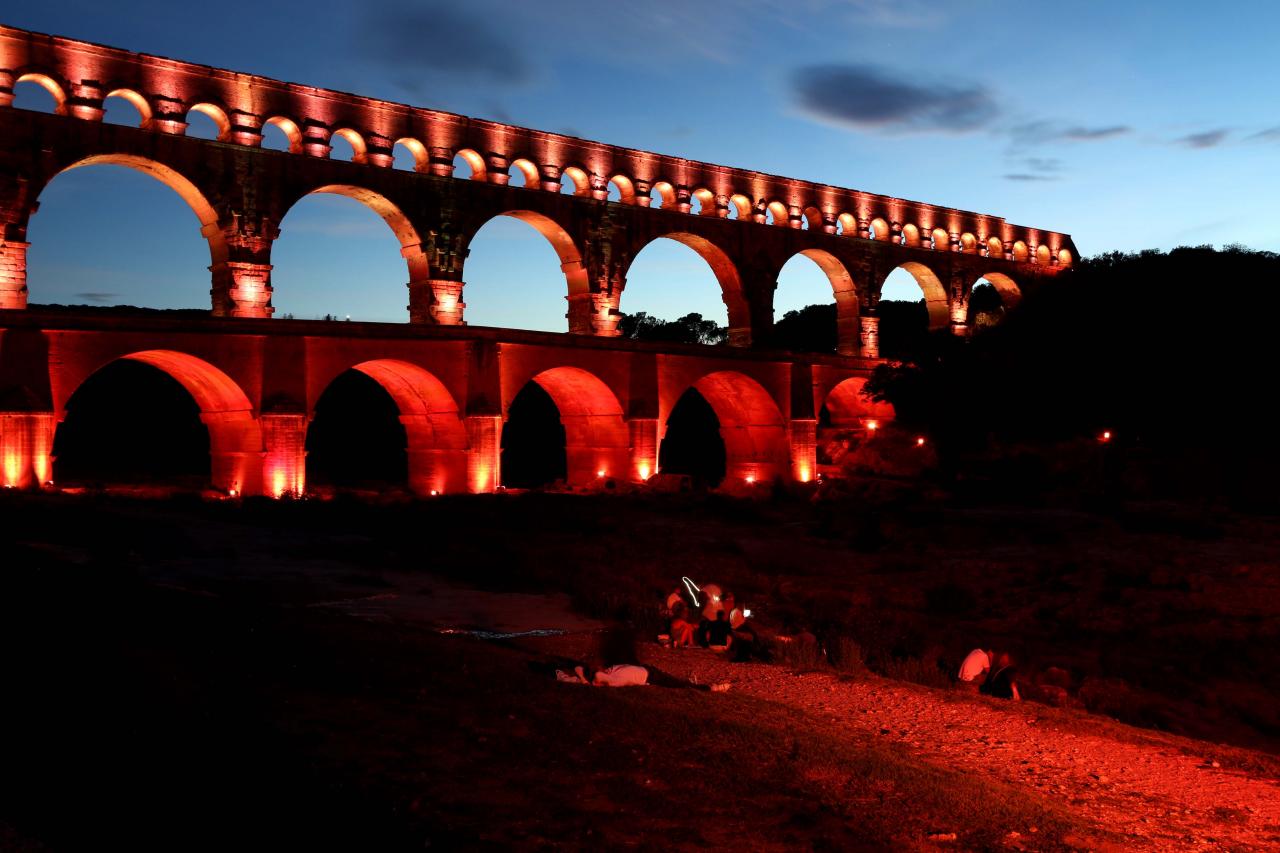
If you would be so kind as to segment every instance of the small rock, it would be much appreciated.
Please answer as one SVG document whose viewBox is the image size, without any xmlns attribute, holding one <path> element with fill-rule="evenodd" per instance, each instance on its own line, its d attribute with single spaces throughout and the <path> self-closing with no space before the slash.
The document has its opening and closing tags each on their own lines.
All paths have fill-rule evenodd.
<svg viewBox="0 0 1280 853">
<path fill-rule="evenodd" d="M 944 842 L 955 841 L 958 835 L 954 832 L 950 832 L 948 833 L 934 833 L 927 836 L 927 840 L 935 842 Z"/>
</svg>

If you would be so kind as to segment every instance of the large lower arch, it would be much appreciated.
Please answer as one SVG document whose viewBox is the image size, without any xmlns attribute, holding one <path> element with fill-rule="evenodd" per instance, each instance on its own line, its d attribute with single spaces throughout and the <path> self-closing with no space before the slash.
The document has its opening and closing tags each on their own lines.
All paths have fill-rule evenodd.
<svg viewBox="0 0 1280 853">
<path fill-rule="evenodd" d="M 685 232 L 667 232 L 654 239 L 671 239 L 692 249 L 708 264 L 720 287 L 722 299 L 726 306 L 728 318 L 728 341 L 731 346 L 750 346 L 752 338 L 750 308 L 744 293 L 739 271 L 726 252 L 710 240 Z"/>
<path fill-rule="evenodd" d="M 843 263 L 832 254 L 822 249 L 806 249 L 797 253 L 815 262 L 830 282 L 836 304 L 836 322 L 837 354 L 855 356 L 859 350 L 860 329 L 859 310 L 859 297 L 851 275 Z"/>
<path fill-rule="evenodd" d="M 182 174 L 170 167 L 144 157 L 125 154 L 105 154 L 90 156 L 76 161 L 57 172 L 45 183 L 46 187 L 60 174 L 95 165 L 107 165 L 127 168 L 153 178 L 173 190 L 191 209 L 200 223 L 200 234 L 207 240 L 210 256 L 210 268 L 213 274 L 216 290 L 219 277 L 229 278 L 228 262 L 228 247 L 224 234 L 218 226 L 218 217 L 211 204 L 200 189 Z M 215 298 L 213 307 L 216 314 L 218 306 Z M 25 294 L 22 305 L 5 307 L 25 307 Z"/>
<path fill-rule="evenodd" d="M 894 410 L 890 404 L 872 400 L 863 394 L 867 380 L 862 377 L 851 377 L 840 382 L 827 393 L 820 409 L 823 414 L 822 421 L 834 427 L 866 427 L 870 425 L 874 429 L 894 419 Z"/>
<path fill-rule="evenodd" d="M 951 320 L 947 291 L 938 276 L 926 265 L 916 262 L 907 262 L 900 265 L 900 268 L 909 273 L 920 287 L 924 297 L 929 320 L 929 329 L 934 330 L 947 328 Z"/>
<path fill-rule="evenodd" d="M 467 491 L 468 436 L 456 402 L 442 382 L 426 369 L 408 362 L 394 359 L 377 359 L 354 364 L 352 368 L 377 382 L 395 402 L 404 429 L 407 446 L 409 488 L 416 494 L 427 495 Z"/>
<path fill-rule="evenodd" d="M 847 454 L 894 419 L 896 414 L 890 404 L 873 400 L 863 394 L 867 380 L 863 377 L 852 377 L 842 381 L 830 389 L 820 403 L 816 439 L 817 463 L 832 473 L 838 473 Z"/>
<path fill-rule="evenodd" d="M 548 394 L 558 409 L 565 436 L 566 485 L 580 487 L 608 479 L 625 479 L 630 477 L 630 443 L 629 428 L 623 418 L 623 409 L 616 395 L 603 381 L 593 374 L 580 368 L 566 366 L 547 369 L 533 376 L 532 380 Z"/>
<path fill-rule="evenodd" d="M 720 432 L 725 448 L 725 484 L 732 487 L 740 483 L 764 482 L 789 477 L 789 446 L 786 422 L 779 408 L 767 390 L 754 379 L 735 371 L 717 371 L 701 377 L 692 386 L 710 405 L 720 423 Z"/>
<path fill-rule="evenodd" d="M 217 367 L 195 356 L 171 350 L 149 350 L 131 353 L 109 363 L 121 360 L 139 362 L 158 369 L 177 381 L 193 399 L 209 435 L 210 479 L 213 488 L 232 494 L 259 494 L 262 489 L 262 467 L 263 445 L 261 430 L 248 397 L 235 381 Z M 103 364 L 94 375 L 107 366 Z"/>
</svg>

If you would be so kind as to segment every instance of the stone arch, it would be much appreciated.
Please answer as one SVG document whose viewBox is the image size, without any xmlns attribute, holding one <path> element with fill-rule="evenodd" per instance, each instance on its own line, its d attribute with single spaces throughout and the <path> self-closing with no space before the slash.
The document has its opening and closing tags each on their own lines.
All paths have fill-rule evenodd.
<svg viewBox="0 0 1280 853">
<path fill-rule="evenodd" d="M 466 491 L 468 437 L 456 401 L 441 381 L 429 371 L 409 362 L 392 359 L 379 359 L 358 363 L 350 367 L 375 380 L 391 397 L 399 410 L 407 441 L 410 490 L 421 495 Z"/>
<path fill-rule="evenodd" d="M 1051 258 L 1051 251 L 1047 245 L 1042 244 L 1037 247 L 1034 257 L 1035 263 L 1042 265 L 1049 265 Z"/>
<path fill-rule="evenodd" d="M 787 206 L 781 202 L 776 200 L 766 204 L 766 221 L 772 221 L 769 223 L 776 226 L 789 227 L 789 212 Z"/>
<path fill-rule="evenodd" d="M 472 180 L 483 181 L 487 180 L 487 176 L 484 158 L 478 153 L 471 149 L 464 148 L 457 150 L 454 154 L 454 159 L 461 158 L 466 162 L 471 171 L 469 178 Z"/>
<path fill-rule="evenodd" d="M 871 239 L 879 241 L 889 241 L 891 234 L 889 224 L 882 218 L 877 217 L 871 220 L 868 231 L 868 235 Z"/>
<path fill-rule="evenodd" d="M 14 85 L 26 82 L 35 83 L 47 91 L 53 98 L 55 102 L 55 114 L 62 115 L 67 115 L 67 99 L 66 88 L 54 77 L 48 74 L 36 71 L 28 71 L 17 76 Z"/>
<path fill-rule="evenodd" d="M 785 418 L 774 399 L 759 382 L 737 371 L 718 371 L 703 376 L 692 384 L 714 410 L 719 421 L 726 454 L 726 484 L 734 485 L 744 482 L 766 482 L 778 477 L 787 477 L 789 469 L 789 448 Z"/>
<path fill-rule="evenodd" d="M 1011 309 L 1021 300 L 1023 294 L 1021 289 L 1015 280 L 1006 274 L 994 272 L 987 272 L 974 281 L 985 279 L 995 287 L 1000 296 L 1006 310 Z"/>
<path fill-rule="evenodd" d="M 415 137 L 402 137 L 395 140 L 392 146 L 393 150 L 398 146 L 402 146 L 409 151 L 414 160 L 414 172 L 427 172 L 429 168 L 429 153 L 425 145 Z"/>
<path fill-rule="evenodd" d="M 630 178 L 622 174 L 615 174 L 610 178 L 609 183 L 613 186 L 617 188 L 619 195 L 619 203 L 632 205 L 636 204 L 636 193 L 634 183 Z"/>
<path fill-rule="evenodd" d="M 1003 273 L 989 272 L 973 280 L 963 300 L 956 305 L 952 322 L 964 324 L 966 329 L 975 331 L 1001 321 L 1004 315 L 1018 304 L 1022 297 L 1021 289 L 1011 277 Z M 974 299 L 974 290 L 984 280 L 989 283 L 996 291 L 999 297 L 999 306 L 988 304 L 985 294 L 980 302 Z"/>
<path fill-rule="evenodd" d="M 999 237 L 995 236 L 990 236 L 986 242 L 986 256 L 992 258 L 1003 258 L 1004 254 L 1003 244 Z"/>
<path fill-rule="evenodd" d="M 977 254 L 979 250 L 979 245 L 975 236 L 969 232 L 963 232 L 960 237 L 960 252 L 967 254 Z"/>
<path fill-rule="evenodd" d="M 283 132 L 289 142 L 289 152 L 297 154 L 303 153 L 303 142 L 301 130 L 297 123 L 287 117 L 279 116 L 273 116 L 264 121 L 264 131 L 267 126 L 274 126 Z"/>
<path fill-rule="evenodd" d="M 903 225 L 902 232 L 902 245 L 910 247 L 919 247 L 921 243 L 920 231 L 916 225 L 910 223 Z"/>
<path fill-rule="evenodd" d="M 950 323 L 949 303 L 946 289 L 937 275 L 927 265 L 917 262 L 904 262 L 898 267 L 911 274 L 921 289 L 925 300 L 929 318 L 929 328 L 933 330 L 946 328 Z"/>
<path fill-rule="evenodd" d="M 572 300 L 576 297 L 585 297 L 590 291 L 588 279 L 579 248 L 570 234 L 558 222 L 543 214 L 526 210 L 503 211 L 500 215 L 513 218 L 526 223 L 539 232 L 551 245 L 560 260 L 562 269 L 565 275 L 567 288 L 567 298 Z"/>
<path fill-rule="evenodd" d="M 1066 248 L 1062 248 L 1057 255 L 1057 261 L 1062 266 L 1070 266 L 1073 262 L 1073 256 L 1070 250 Z"/>
<path fill-rule="evenodd" d="M 428 262 L 421 245 L 422 240 L 414 226 L 400 208 L 384 196 L 374 191 L 352 185 L 332 184 L 311 189 L 306 195 L 329 193 L 353 199 L 371 209 L 384 220 L 401 243 L 402 253 L 406 260 L 411 283 L 429 278 Z"/>
<path fill-rule="evenodd" d="M 355 130 L 346 127 L 342 127 L 333 131 L 331 136 L 342 138 L 351 146 L 353 153 L 351 162 L 362 164 L 367 162 L 367 145 L 363 136 Z"/>
<path fill-rule="evenodd" d="M 830 282 L 836 305 L 837 353 L 843 355 L 857 355 L 859 343 L 859 300 L 856 286 L 846 266 L 832 254 L 823 249 L 803 249 L 797 253 L 813 261 L 821 270 Z"/>
<path fill-rule="evenodd" d="M 803 209 L 803 224 L 806 229 L 817 232 L 823 230 L 824 226 L 823 217 L 821 211 L 816 207 L 810 206 Z"/>
<path fill-rule="evenodd" d="M 721 287 L 721 294 L 728 313 L 728 337 L 731 346 L 749 346 L 751 342 L 751 325 L 750 308 L 743 290 L 740 274 L 736 266 L 727 253 L 713 242 L 697 235 L 684 232 L 666 232 L 656 236 L 674 240 L 692 249 L 707 262 Z M 632 264 L 644 246 L 631 259 Z"/>
<path fill-rule="evenodd" d="M 208 428 L 211 459 L 211 481 L 214 488 L 228 493 L 257 494 L 261 492 L 263 443 L 259 424 L 248 396 L 230 376 L 209 362 L 192 355 L 172 350 L 146 350 L 119 356 L 100 366 L 76 385 L 58 407 L 60 418 L 65 416 L 66 404 L 77 389 L 106 365 L 119 360 L 132 360 L 157 368 L 181 384 L 198 405 L 201 420 Z"/>
<path fill-rule="evenodd" d="M 1024 241 L 1018 240 L 1013 243 L 1012 248 L 1012 257 L 1014 261 L 1025 262 L 1029 260 L 1029 253 L 1027 245 Z"/>
<path fill-rule="evenodd" d="M 939 227 L 933 229 L 931 233 L 932 248 L 936 251 L 950 251 L 950 234 L 944 229 Z"/>
<path fill-rule="evenodd" d="M 590 180 L 587 172 L 579 166 L 569 165 L 562 170 L 561 185 L 563 190 L 566 178 L 571 182 L 572 190 L 572 195 L 589 197 L 591 193 Z"/>
<path fill-rule="evenodd" d="M 692 193 L 691 198 L 697 202 L 699 209 L 695 212 L 699 215 L 716 217 L 718 213 L 716 206 L 714 193 L 705 187 L 697 189 Z"/>
<path fill-rule="evenodd" d="M 565 430 L 566 481 L 569 486 L 584 486 L 606 478 L 629 478 L 629 429 L 623 418 L 623 409 L 617 397 L 607 384 L 594 374 L 581 368 L 564 366 L 543 370 L 530 379 L 544 389 L 556 404 Z"/>
<path fill-rule="evenodd" d="M 661 179 L 653 184 L 650 194 L 651 199 L 656 197 L 660 202 L 658 207 L 669 210 L 675 210 L 676 206 L 677 198 L 674 186 L 669 182 Z M 649 207 L 653 207 L 652 200 Z"/>
<path fill-rule="evenodd" d="M 836 221 L 837 233 L 843 236 L 856 236 L 858 231 L 857 219 L 853 215 L 846 212 L 839 215 Z"/>
<path fill-rule="evenodd" d="M 201 225 L 201 233 L 206 239 L 209 246 L 212 272 L 216 283 L 220 274 L 225 274 L 229 253 L 228 246 L 224 234 L 218 226 L 218 215 L 202 191 L 183 175 L 171 167 L 137 155 L 121 154 L 102 154 L 83 158 L 61 169 L 51 177 L 50 182 L 59 174 L 80 168 L 96 165 L 113 165 L 126 167 L 155 179 L 172 189 L 185 201 L 195 214 Z"/>
<path fill-rule="evenodd" d="M 741 221 L 748 221 L 751 219 L 753 206 L 750 200 L 747 196 L 740 194 L 734 194 L 730 196 L 730 211 L 736 214 L 735 218 Z"/>
<path fill-rule="evenodd" d="M 877 426 L 893 419 L 895 414 L 891 404 L 872 401 L 863 395 L 863 390 L 867 381 L 866 377 L 850 377 L 840 382 L 830 389 L 820 402 L 819 410 L 825 410 L 826 416 L 822 419 L 834 428 L 866 427 L 868 421 L 875 421 Z"/>
<path fill-rule="evenodd" d="M 152 109 L 146 98 L 136 91 L 128 88 L 116 88 L 107 92 L 103 98 L 104 108 L 107 100 L 114 98 L 119 98 L 128 102 L 137 111 L 139 119 L 137 126 L 144 129 L 149 127 L 152 119 Z"/>
<path fill-rule="evenodd" d="M 219 131 L 217 141 L 227 141 L 231 134 L 231 123 L 229 117 L 223 108 L 210 102 L 200 102 L 192 105 L 187 111 L 188 116 L 191 112 L 196 112 L 206 116 L 214 121 Z"/>
<path fill-rule="evenodd" d="M 517 158 L 511 163 L 510 170 L 515 171 L 520 173 L 524 180 L 523 189 L 539 189 L 541 180 L 538 169 L 535 163 L 531 160 L 527 158 Z"/>
</svg>

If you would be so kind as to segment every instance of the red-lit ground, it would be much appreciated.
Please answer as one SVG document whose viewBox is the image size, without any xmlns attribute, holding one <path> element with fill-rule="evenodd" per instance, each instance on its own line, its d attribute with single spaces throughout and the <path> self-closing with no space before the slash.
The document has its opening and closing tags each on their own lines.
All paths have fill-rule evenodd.
<svg viewBox="0 0 1280 853">
<path fill-rule="evenodd" d="M 1220 657 L 1227 636 L 1269 648 L 1276 531 L 1270 522 L 1237 518 L 1189 539 L 1164 527 L 1058 512 L 967 511 L 882 517 L 880 550 L 868 553 L 859 525 L 840 533 L 852 510 L 823 521 L 803 502 L 769 504 L 529 496 L 405 505 L 156 502 L 68 496 L 0 496 L 0 534 L 7 547 L 0 582 L 0 638 L 7 689 L 0 711 L 0 848 L 225 849 L 244 846 L 368 849 L 477 848 L 848 849 L 1274 849 L 1280 842 L 1280 761 L 1269 751 L 1220 746 L 1132 727 L 1073 708 L 1003 704 L 871 675 L 725 663 L 708 653 L 644 651 L 665 672 L 734 682 L 726 695 L 662 688 L 610 691 L 559 684 L 528 666 L 556 654 L 586 655 L 598 617 L 687 572 L 721 579 L 778 619 L 800 618 L 801 586 L 842 605 L 861 601 L 860 619 L 883 619 L 881 600 L 909 615 L 929 588 L 962 580 L 957 567 L 980 565 L 982 614 L 937 607 L 915 627 L 929 644 L 1036 633 L 1024 652 L 1030 674 L 1052 661 L 1072 667 L 1078 682 L 1096 675 L 1098 644 L 1131 670 L 1214 667 L 1227 679 L 1241 678 Z M 1253 729 L 1202 698 L 1181 695 L 1178 719 L 1266 744 L 1274 671 L 1256 669 Z M 567 636 L 494 642 L 439 634 L 439 628 L 568 628 Z M 1074 632 L 1058 658 L 1042 624 L 1051 605 Z M 1131 621 L 1125 632 L 1089 633 L 1121 616 Z M 1143 697 L 1178 685 L 1166 676 L 1143 686 Z M 1148 599 L 1130 589 L 1159 570 Z M 1075 555 L 1070 566 L 1054 568 L 1067 539 Z M 1129 573 L 1113 579 L 1112 551 Z M 1208 660 L 1186 657 L 1196 643 Z"/>
</svg>

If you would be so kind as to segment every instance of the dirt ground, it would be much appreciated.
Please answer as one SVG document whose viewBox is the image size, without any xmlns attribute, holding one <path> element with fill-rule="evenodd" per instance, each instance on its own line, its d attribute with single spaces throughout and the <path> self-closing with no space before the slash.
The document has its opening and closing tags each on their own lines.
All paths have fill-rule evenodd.
<svg viewBox="0 0 1280 853">
<path fill-rule="evenodd" d="M 718 578 L 758 604 L 769 621 L 881 619 L 890 603 L 937 625 L 915 645 L 964 649 L 975 630 L 1000 638 L 1001 625 L 1052 606 L 1109 625 L 1108 607 L 1131 620 L 1122 630 L 1079 633 L 1071 689 L 1077 695 L 1092 676 L 1086 666 L 1095 649 L 1121 643 L 1121 665 L 1158 671 L 1142 690 L 1166 689 L 1189 643 L 1268 642 L 1274 627 L 1274 530 L 1266 521 L 1234 519 L 1188 538 L 1150 510 L 1138 520 L 1004 509 L 876 512 L 881 544 L 868 549 L 865 524 L 852 512 L 826 517 L 806 504 L 658 503 L 551 496 L 373 507 L 351 504 L 245 505 L 3 496 L 0 523 L 5 549 L 0 605 L 6 700 L 0 708 L 0 849 L 303 847 L 323 849 L 655 848 L 824 849 L 1272 849 L 1280 842 L 1279 763 L 1272 753 L 1133 728 L 1075 707 L 1002 703 L 881 677 L 866 670 L 727 663 L 714 655 L 641 648 L 649 665 L 686 680 L 733 682 L 728 694 L 658 687 L 611 691 L 556 683 L 540 665 L 589 655 L 599 627 L 628 612 L 645 631 L 651 615 L 633 609 L 683 574 Z M 1270 732 L 1225 713 L 1223 729 L 1265 741 Z M 956 580 L 981 560 L 975 592 Z M 911 620 L 877 629 L 908 636 Z M 1272 699 L 1267 672 L 1253 687 Z"/>
</svg>

